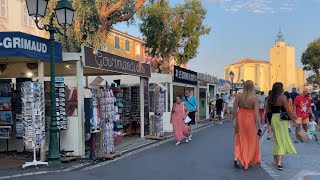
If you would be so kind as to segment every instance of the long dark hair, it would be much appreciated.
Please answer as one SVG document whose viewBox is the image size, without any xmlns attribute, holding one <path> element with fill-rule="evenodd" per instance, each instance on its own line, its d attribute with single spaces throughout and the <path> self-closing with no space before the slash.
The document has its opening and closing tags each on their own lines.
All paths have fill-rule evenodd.
<svg viewBox="0 0 320 180">
<path fill-rule="evenodd" d="M 291 97 L 290 98 L 290 93 L 287 91 L 285 91 L 284 94 L 286 97 L 288 101 Z"/>
<path fill-rule="evenodd" d="M 269 105 L 274 105 L 276 103 L 277 99 L 283 92 L 283 83 L 279 82 L 277 82 L 273 84 L 272 91 L 270 97 L 269 96 L 268 101 Z"/>
</svg>

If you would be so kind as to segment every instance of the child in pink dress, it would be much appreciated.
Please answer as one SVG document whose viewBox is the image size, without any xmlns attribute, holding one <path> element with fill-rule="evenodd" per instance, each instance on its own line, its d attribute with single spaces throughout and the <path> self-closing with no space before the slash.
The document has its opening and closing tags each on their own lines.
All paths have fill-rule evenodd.
<svg viewBox="0 0 320 180">
<path fill-rule="evenodd" d="M 182 101 L 181 97 L 177 96 L 176 99 L 176 101 L 172 109 L 170 121 L 173 126 L 174 139 L 177 141 L 176 145 L 179 145 L 183 139 L 186 139 L 186 142 L 188 142 L 187 136 L 188 137 L 189 135 L 187 123 L 186 125 L 184 121 L 189 112 L 187 107 Z"/>
</svg>

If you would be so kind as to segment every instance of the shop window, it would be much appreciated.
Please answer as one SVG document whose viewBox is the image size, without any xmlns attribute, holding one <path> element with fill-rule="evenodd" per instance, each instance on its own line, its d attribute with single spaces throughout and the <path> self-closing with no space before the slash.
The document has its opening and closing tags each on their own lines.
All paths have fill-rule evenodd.
<svg viewBox="0 0 320 180">
<path fill-rule="evenodd" d="M 117 36 L 115 36 L 115 41 L 114 48 L 119 50 L 120 48 L 120 38 Z"/>
<path fill-rule="evenodd" d="M 23 25 L 31 27 L 33 26 L 33 19 L 29 16 L 26 4 L 24 2 L 23 9 L 24 7 L 23 20 Z"/>
<path fill-rule="evenodd" d="M 8 0 L 0 0 L 0 17 L 4 18 L 8 18 Z"/>
<path fill-rule="evenodd" d="M 130 52 L 130 41 L 129 40 L 125 40 L 125 51 Z"/>
<path fill-rule="evenodd" d="M 137 56 L 138 56 L 142 55 L 141 54 L 140 44 L 136 44 L 136 45 L 135 49 L 136 47 L 135 52 Z"/>
</svg>

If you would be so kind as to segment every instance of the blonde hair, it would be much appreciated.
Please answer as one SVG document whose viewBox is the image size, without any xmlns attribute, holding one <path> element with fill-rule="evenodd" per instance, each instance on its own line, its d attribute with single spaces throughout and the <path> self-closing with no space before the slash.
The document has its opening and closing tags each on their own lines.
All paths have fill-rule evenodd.
<svg viewBox="0 0 320 180">
<path fill-rule="evenodd" d="M 244 82 L 244 87 L 242 95 L 242 99 L 241 100 L 244 107 L 250 108 L 252 104 L 252 98 L 255 97 L 256 97 L 255 86 L 254 87 L 254 82 L 250 80 L 248 80 Z"/>
</svg>

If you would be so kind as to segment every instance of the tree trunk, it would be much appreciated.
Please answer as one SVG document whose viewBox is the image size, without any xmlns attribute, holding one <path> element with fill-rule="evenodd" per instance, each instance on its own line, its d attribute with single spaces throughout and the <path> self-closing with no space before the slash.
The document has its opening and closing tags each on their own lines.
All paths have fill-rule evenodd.
<svg viewBox="0 0 320 180">
<path fill-rule="evenodd" d="M 170 74 L 170 57 L 165 57 L 163 58 L 162 67 L 162 73 L 165 74 Z"/>
<path fill-rule="evenodd" d="M 316 84 L 318 84 L 319 86 L 320 81 L 319 83 L 320 77 L 319 70 L 315 70 L 316 81 L 315 79 Z"/>
</svg>

